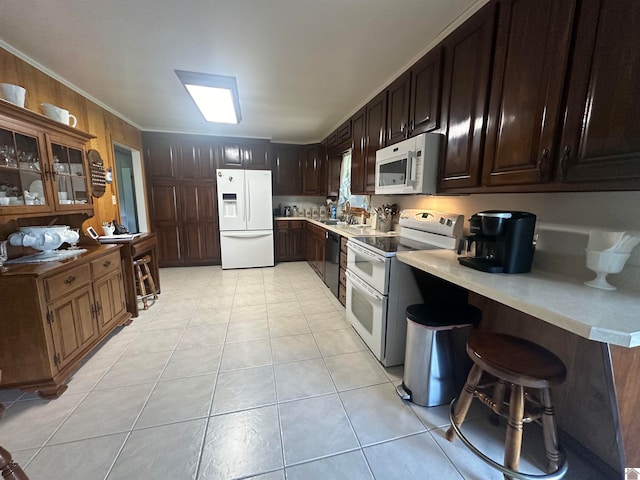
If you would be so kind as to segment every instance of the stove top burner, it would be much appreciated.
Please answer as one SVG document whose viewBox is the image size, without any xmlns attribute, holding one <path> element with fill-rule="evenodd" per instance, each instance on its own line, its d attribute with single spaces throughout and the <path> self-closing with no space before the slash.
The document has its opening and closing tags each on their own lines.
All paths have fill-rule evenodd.
<svg viewBox="0 0 640 480">
<path fill-rule="evenodd" d="M 437 249 L 438 247 L 426 243 L 420 242 L 400 236 L 376 237 L 366 237 L 360 236 L 358 237 L 353 237 L 350 239 L 356 241 L 366 247 L 376 250 L 386 256 L 393 256 L 395 253 L 400 252 Z"/>
</svg>

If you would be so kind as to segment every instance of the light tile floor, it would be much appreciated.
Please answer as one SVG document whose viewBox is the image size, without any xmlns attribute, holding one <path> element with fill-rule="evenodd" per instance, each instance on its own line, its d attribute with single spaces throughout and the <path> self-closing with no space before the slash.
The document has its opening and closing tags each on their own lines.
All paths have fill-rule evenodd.
<svg viewBox="0 0 640 480">
<path fill-rule="evenodd" d="M 118 328 L 71 378 L 67 392 L 51 402 L 17 390 L 0 391 L 0 399 L 8 409 L 0 427 L 0 444 L 11 451 L 33 480 L 214 479 L 254 478 L 263 480 L 456 479 L 498 480 L 503 477 L 474 457 L 459 441 L 451 444 L 444 439 L 448 407 L 424 408 L 402 402 L 393 388 L 402 379 L 402 367 L 383 369 L 345 320 L 345 311 L 305 262 L 280 264 L 274 268 L 223 271 L 219 266 L 161 269 L 162 295 L 128 327 Z M 501 460 L 503 432 L 490 426 L 478 408 L 464 425 L 469 437 L 496 459 Z M 539 433 L 526 433 L 522 469 L 540 473 L 540 448 L 527 448 Z M 571 454 L 568 478 L 585 480 L 603 478 Z"/>
</svg>

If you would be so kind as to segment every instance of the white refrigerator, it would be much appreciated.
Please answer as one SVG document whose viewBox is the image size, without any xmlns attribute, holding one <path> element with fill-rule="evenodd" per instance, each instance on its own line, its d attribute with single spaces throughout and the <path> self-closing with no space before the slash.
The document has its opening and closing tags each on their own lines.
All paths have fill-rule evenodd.
<svg viewBox="0 0 640 480">
<path fill-rule="evenodd" d="M 274 266 L 274 249 L 271 170 L 262 170 L 217 169 L 217 191 L 221 248 L 222 268 L 226 269 Z"/>
</svg>

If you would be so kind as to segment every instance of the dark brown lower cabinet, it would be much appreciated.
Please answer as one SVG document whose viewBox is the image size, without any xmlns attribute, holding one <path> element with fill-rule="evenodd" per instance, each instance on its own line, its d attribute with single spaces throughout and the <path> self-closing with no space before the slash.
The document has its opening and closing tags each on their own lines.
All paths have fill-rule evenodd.
<svg viewBox="0 0 640 480">
<path fill-rule="evenodd" d="M 304 231 L 303 226 L 305 222 L 298 220 L 276 220 L 275 239 L 275 257 L 277 262 L 294 261 L 305 260 L 304 237 Z"/>
<path fill-rule="evenodd" d="M 305 258 L 312 268 L 318 275 L 322 279 L 324 280 L 325 247 L 326 237 L 326 230 L 323 228 L 307 222 L 305 226 L 305 230 L 306 234 L 305 239 Z"/>
</svg>

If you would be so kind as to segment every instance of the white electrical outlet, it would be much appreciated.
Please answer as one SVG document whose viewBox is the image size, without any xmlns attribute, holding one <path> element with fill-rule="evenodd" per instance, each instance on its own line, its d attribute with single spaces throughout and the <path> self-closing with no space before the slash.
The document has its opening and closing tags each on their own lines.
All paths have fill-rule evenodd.
<svg viewBox="0 0 640 480">
<path fill-rule="evenodd" d="M 117 205 L 117 202 L 116 195 L 112 195 L 112 203 L 113 205 Z"/>
</svg>

